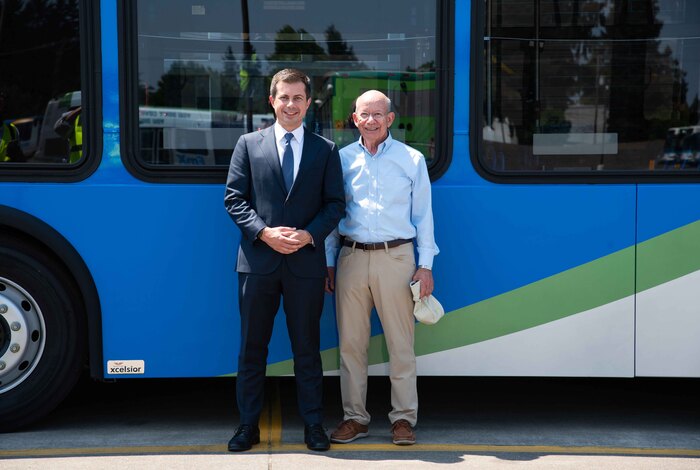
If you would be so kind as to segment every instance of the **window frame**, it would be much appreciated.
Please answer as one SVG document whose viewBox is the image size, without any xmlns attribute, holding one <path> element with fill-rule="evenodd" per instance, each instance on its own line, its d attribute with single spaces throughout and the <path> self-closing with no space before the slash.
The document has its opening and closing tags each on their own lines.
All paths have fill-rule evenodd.
<svg viewBox="0 0 700 470">
<path fill-rule="evenodd" d="M 470 115 L 470 138 L 469 149 L 471 163 L 476 172 L 487 181 L 504 184 L 617 184 L 621 183 L 632 184 L 659 183 L 700 183 L 700 170 L 685 173 L 678 170 L 606 170 L 583 172 L 579 170 L 550 172 L 522 171 L 505 171 L 495 170 L 485 165 L 482 159 L 483 149 L 483 101 L 486 88 L 484 77 L 486 62 L 484 53 L 486 17 L 486 2 L 472 2 L 471 42 L 470 62 L 477 65 L 471 66 Z"/>
<path fill-rule="evenodd" d="M 100 7 L 98 1 L 84 0 L 79 2 L 79 12 L 81 99 L 82 103 L 81 120 L 85 123 L 83 142 L 83 158 L 75 164 L 55 163 L 14 163 L 6 165 L 0 164 L 0 182 L 78 182 L 86 179 L 96 171 L 100 164 L 102 156 L 102 96 L 101 27 Z M 96 69 L 100 73 L 93 73 Z"/>
<path fill-rule="evenodd" d="M 138 37 L 136 0 L 119 0 L 118 11 L 118 42 L 121 52 L 119 56 L 121 157 L 126 170 L 138 179 L 153 183 L 225 183 L 228 172 L 228 165 L 185 166 L 148 164 L 140 158 L 138 114 L 139 110 L 138 95 Z M 454 38 L 454 0 L 436 0 L 436 77 L 437 91 L 436 101 L 438 108 L 435 133 L 436 152 L 435 157 L 428 167 L 431 180 L 435 180 L 447 171 L 452 158 L 453 114 Z"/>
</svg>

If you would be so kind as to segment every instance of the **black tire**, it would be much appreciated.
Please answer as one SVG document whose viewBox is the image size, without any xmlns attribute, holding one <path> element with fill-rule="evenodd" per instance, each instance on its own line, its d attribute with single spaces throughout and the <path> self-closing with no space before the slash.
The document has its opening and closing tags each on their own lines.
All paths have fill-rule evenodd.
<svg viewBox="0 0 700 470">
<path fill-rule="evenodd" d="M 0 369 L 0 432 L 12 431 L 34 422 L 49 413 L 66 397 L 75 384 L 85 363 L 86 351 L 86 337 L 85 316 L 70 273 L 51 256 L 35 246 L 12 237 L 0 235 Z"/>
</svg>

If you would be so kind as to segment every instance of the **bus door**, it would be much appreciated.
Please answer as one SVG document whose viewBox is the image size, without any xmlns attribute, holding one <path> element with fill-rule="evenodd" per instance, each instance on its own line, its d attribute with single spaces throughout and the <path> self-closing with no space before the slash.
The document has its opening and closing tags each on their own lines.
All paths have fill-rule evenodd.
<svg viewBox="0 0 700 470">
<path fill-rule="evenodd" d="M 469 273 L 462 288 L 475 292 L 473 331 L 490 329 L 494 332 L 472 347 L 471 356 L 477 373 L 492 375 L 580 376 L 634 376 L 634 306 L 636 186 L 634 182 L 604 179 L 632 163 L 633 148 L 621 140 L 615 121 L 621 121 L 610 85 L 621 71 L 612 70 L 611 43 L 599 35 L 602 10 L 593 15 L 573 2 L 519 2 L 517 8 L 510 1 L 488 0 L 474 11 L 483 17 L 484 30 L 471 37 L 483 46 L 483 69 L 474 75 L 477 101 L 473 102 L 470 127 L 457 121 L 455 149 L 467 147 L 469 142 L 459 140 L 467 130 L 477 144 L 471 147 L 478 174 L 461 195 L 453 195 L 448 200 L 469 202 L 464 210 L 448 204 L 450 225 L 463 218 L 469 242 L 454 240 L 461 247 L 478 247 L 478 252 L 465 255 Z M 457 266 L 452 257 L 439 262 Z M 441 228 L 439 234 L 461 231 Z M 453 248 L 440 239 L 445 251 Z"/>
<path fill-rule="evenodd" d="M 700 184 L 651 184 L 638 186 L 638 204 L 636 300 L 636 376 L 700 377 L 700 252 L 700 207 L 697 200 L 700 195 Z M 677 171 L 698 171 L 695 167 Z"/>
</svg>

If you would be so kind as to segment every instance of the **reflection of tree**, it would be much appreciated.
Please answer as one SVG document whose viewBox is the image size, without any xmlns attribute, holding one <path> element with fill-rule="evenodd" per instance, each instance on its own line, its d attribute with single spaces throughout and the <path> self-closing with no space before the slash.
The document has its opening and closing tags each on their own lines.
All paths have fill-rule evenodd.
<svg viewBox="0 0 700 470">
<path fill-rule="evenodd" d="M 691 125 L 698 122 L 698 114 L 697 95 L 689 106 L 688 101 L 689 86 L 686 78 L 687 73 L 673 56 L 673 52 L 670 47 L 665 47 L 663 51 L 659 51 L 662 43 L 656 42 L 656 61 L 649 64 L 647 68 L 644 85 L 646 88 L 645 117 L 650 121 L 649 132 L 652 138 L 665 138 L 668 128 Z"/>
<path fill-rule="evenodd" d="M 492 41 L 487 44 L 491 101 L 485 103 L 487 119 L 517 117 L 520 142 L 531 142 L 533 132 L 565 132 L 571 125 L 564 112 L 580 105 L 577 125 L 585 127 L 584 132 L 616 132 L 620 142 L 644 141 L 650 138 L 663 138 L 668 128 L 697 122 L 698 100 L 689 103 L 686 73 L 674 55 L 681 55 L 685 46 L 682 39 L 658 40 L 664 25 L 659 16 L 659 1 L 599 0 L 548 1 L 519 3 L 503 0 L 492 2 L 492 32 L 494 36 L 539 38 L 539 41 Z"/>
<path fill-rule="evenodd" d="M 196 96 L 196 82 L 198 77 L 207 76 L 207 69 L 201 65 L 193 62 L 181 62 L 179 61 L 172 64 L 169 70 L 163 74 L 158 82 L 156 90 L 150 94 L 150 103 L 152 106 L 167 107 L 189 107 L 196 108 L 196 100 L 192 99 Z"/>
<path fill-rule="evenodd" d="M 340 32 L 336 28 L 332 23 L 325 31 L 325 39 L 327 47 L 327 54 L 328 60 L 351 62 L 359 65 L 352 46 L 348 46 L 346 41 L 344 41 Z"/>
<path fill-rule="evenodd" d="M 335 72 L 347 70 L 362 70 L 368 67 L 358 60 L 351 45 L 350 47 L 333 23 L 324 30 L 326 50 L 317 43 L 313 35 L 308 33 L 304 28 L 296 29 L 287 24 L 276 33 L 274 52 L 266 58 L 270 61 L 278 61 L 284 63 L 274 68 L 278 70 L 284 67 L 293 67 L 305 71 L 311 79 L 312 95 L 317 106 L 312 106 L 307 115 L 307 124 L 312 123 L 315 132 L 323 132 L 325 126 L 332 126 L 333 123 L 329 115 L 323 117 L 325 113 L 329 113 L 330 98 L 335 91 L 327 87 L 327 77 Z M 322 76 L 319 76 L 319 62 L 330 62 L 322 68 Z"/>
<path fill-rule="evenodd" d="M 700 121 L 700 100 L 697 93 L 695 97 L 689 108 L 689 112 L 688 125 L 697 125 Z"/>
<path fill-rule="evenodd" d="M 187 62 L 179 61 L 173 63 L 166 73 L 162 75 L 155 89 L 148 87 L 148 101 L 145 100 L 146 92 L 145 85 L 140 83 L 140 103 L 151 106 L 164 107 L 235 110 L 240 108 L 239 98 L 241 93 L 236 71 L 237 67 L 234 59 L 226 65 L 222 72 L 191 61 Z M 266 102 L 254 103 L 254 113 L 267 113 Z M 225 55 L 226 60 L 232 59 L 231 55 Z M 231 54 L 230 49 L 226 54 Z"/>
<path fill-rule="evenodd" d="M 224 74 L 225 76 L 232 77 L 236 76 L 240 72 L 239 65 L 235 57 L 233 50 L 231 46 L 227 46 L 226 51 L 222 57 Z"/>
<path fill-rule="evenodd" d="M 271 76 L 262 76 L 261 65 L 253 44 L 249 44 L 243 57 L 238 61 L 231 46 L 227 47 L 221 58 L 222 66 L 220 71 L 193 61 L 174 61 L 155 85 L 139 82 L 139 103 L 143 105 L 161 107 L 234 110 L 246 112 L 252 124 L 252 114 L 267 114 L 271 111 L 266 100 Z M 327 28 L 325 32 L 327 51 L 317 43 L 313 36 L 302 28 L 297 30 L 286 24 L 276 35 L 274 52 L 265 58 L 270 61 L 281 62 L 280 66 L 273 68 L 292 67 L 304 69 L 315 62 L 332 60 L 337 63 L 342 63 L 342 69 L 358 68 L 363 65 L 358 61 L 351 46 L 344 41 L 340 32 L 332 25 Z M 313 80 L 315 73 L 309 71 L 315 89 L 322 85 L 323 80 Z"/>
<path fill-rule="evenodd" d="M 2 24 L 0 24 L 0 58 L 0 81 L 6 86 L 9 96 L 6 115 L 15 117 L 42 114 L 49 100 L 62 94 L 80 89 L 80 70 L 78 0 L 5 0 L 0 3 L 2 10 Z"/>
<path fill-rule="evenodd" d="M 661 30 L 661 24 L 654 24 L 654 19 L 658 13 L 658 1 L 636 2 L 633 9 L 626 0 L 614 0 L 616 23 L 604 37 L 608 39 L 622 39 L 626 41 L 614 41 L 611 46 L 610 63 L 610 88 L 608 128 L 612 131 L 618 133 L 618 137 L 621 142 L 639 141 L 648 139 L 648 123 L 644 114 L 645 107 L 647 70 L 657 65 L 661 68 L 661 62 L 657 51 L 646 41 L 633 41 L 637 39 L 658 37 Z"/>
<path fill-rule="evenodd" d="M 323 48 L 319 46 L 312 35 L 302 28 L 295 30 L 291 25 L 286 25 L 277 32 L 275 39 L 275 48 L 273 53 L 266 58 L 270 61 L 275 61 L 294 62 L 303 61 L 305 56 L 309 56 L 308 60 L 326 60 L 326 54 Z"/>
<path fill-rule="evenodd" d="M 237 103 L 235 103 L 233 99 L 241 94 L 240 85 L 240 79 L 238 82 L 233 78 L 238 75 L 240 78 L 240 70 L 231 46 L 227 46 L 226 51 L 222 58 L 224 66 L 223 67 L 223 77 L 226 77 L 221 83 L 221 104 L 215 108 L 230 110 L 235 109 Z"/>
<path fill-rule="evenodd" d="M 253 95 L 258 86 L 260 73 L 257 65 L 252 65 L 249 58 L 248 62 L 242 61 L 239 63 L 236 59 L 232 47 L 228 46 L 223 56 L 224 70 L 220 84 L 220 103 L 216 103 L 215 108 L 226 110 L 238 110 L 240 99 Z"/>
<path fill-rule="evenodd" d="M 595 104 L 606 103 L 608 112 L 605 128 L 607 132 L 616 132 L 621 142 L 643 141 L 652 138 L 664 138 L 667 128 L 687 124 L 697 119 L 697 111 L 693 113 L 687 103 L 688 85 L 685 72 L 673 54 L 673 50 L 658 40 L 664 24 L 659 19 L 659 0 L 643 2 L 630 2 L 626 0 L 595 0 L 582 2 L 581 11 L 596 12 L 595 20 L 584 26 L 575 26 L 580 37 L 595 39 L 577 47 L 573 55 L 573 66 L 580 69 L 571 75 L 577 82 L 570 88 L 570 96 L 575 96 L 583 103 Z M 582 73 L 582 64 L 592 73 Z M 677 46 L 681 48 L 685 45 L 679 39 Z M 600 121 L 605 121 L 605 116 L 599 116 Z"/>
<path fill-rule="evenodd" d="M 355 69 L 365 67 L 357 59 L 352 46 L 349 46 L 335 26 L 332 24 L 326 28 L 324 33 L 326 45 L 326 51 L 317 43 L 314 37 L 303 28 L 296 30 L 288 24 L 277 32 L 275 39 L 275 51 L 266 58 L 271 61 L 280 61 L 295 62 L 312 61 L 316 62 L 325 61 L 343 62 L 343 69 Z"/>
</svg>

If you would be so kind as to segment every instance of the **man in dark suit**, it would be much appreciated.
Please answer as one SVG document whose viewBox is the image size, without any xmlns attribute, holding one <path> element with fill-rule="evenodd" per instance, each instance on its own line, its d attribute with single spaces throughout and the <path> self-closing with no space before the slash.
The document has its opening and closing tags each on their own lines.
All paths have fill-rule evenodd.
<svg viewBox="0 0 700 470">
<path fill-rule="evenodd" d="M 263 404 L 263 392 L 268 349 L 275 316 L 282 298 L 294 360 L 299 410 L 305 424 L 305 442 L 310 450 L 327 450 L 330 444 L 322 424 L 322 367 L 320 355 L 320 318 L 323 305 L 326 270 L 324 240 L 344 215 L 345 200 L 338 148 L 334 143 L 305 129 L 302 121 L 311 102 L 309 77 L 297 70 L 286 69 L 277 73 L 272 80 L 269 99 L 277 118 L 273 127 L 244 135 L 239 140 L 232 155 L 225 195 L 225 207 L 242 233 L 237 262 L 239 277 L 239 303 L 241 318 L 241 339 L 237 384 L 237 401 L 240 414 L 240 425 L 228 446 L 229 451 L 246 451 L 260 441 L 258 423 Z"/>
</svg>

